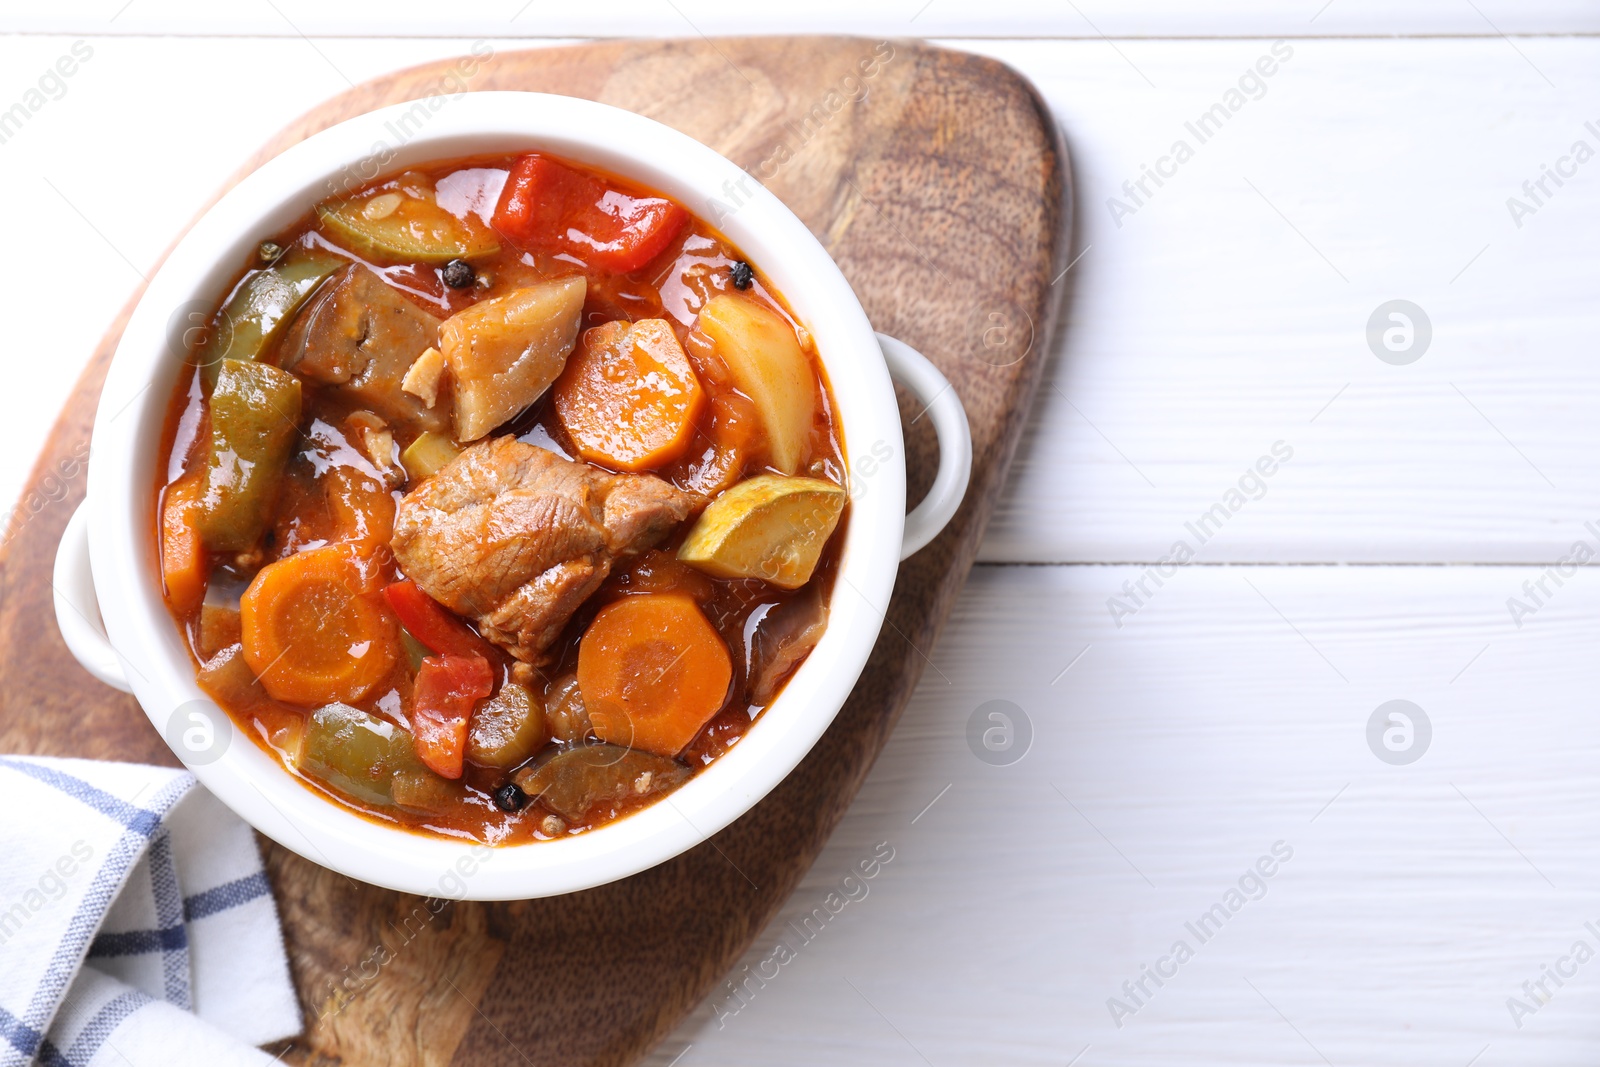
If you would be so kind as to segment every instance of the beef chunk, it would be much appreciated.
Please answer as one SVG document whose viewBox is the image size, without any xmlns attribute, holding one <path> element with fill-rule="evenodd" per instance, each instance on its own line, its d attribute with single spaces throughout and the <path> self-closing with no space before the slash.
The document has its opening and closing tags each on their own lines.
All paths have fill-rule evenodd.
<svg viewBox="0 0 1600 1067">
<path fill-rule="evenodd" d="M 523 661 L 537 662 L 581 603 L 596 591 L 617 559 L 633 556 L 659 542 L 685 519 L 698 500 L 651 475 L 607 473 L 506 436 L 476 443 L 402 500 L 396 515 L 392 547 L 405 574 L 442 605 L 477 622 L 484 636 Z"/>
<path fill-rule="evenodd" d="M 408 428 L 412 432 L 449 433 L 449 404 L 435 404 L 431 409 L 419 398 L 402 390 L 403 379 L 415 360 L 438 339 L 439 321 L 361 264 L 354 264 L 335 277 L 308 305 L 286 335 L 280 360 L 282 367 L 306 379 L 337 386 L 359 406 L 376 412 L 391 424 Z"/>
</svg>

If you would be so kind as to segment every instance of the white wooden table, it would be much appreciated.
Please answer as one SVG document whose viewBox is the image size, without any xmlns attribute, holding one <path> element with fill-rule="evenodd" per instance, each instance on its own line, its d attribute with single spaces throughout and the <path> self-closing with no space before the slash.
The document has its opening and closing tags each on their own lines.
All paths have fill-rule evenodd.
<svg viewBox="0 0 1600 1067">
<path fill-rule="evenodd" d="M 137 279 L 207 196 L 270 132 L 348 83 L 488 40 L 498 49 L 597 35 L 825 31 L 931 36 L 1006 60 L 1033 79 L 1054 107 L 1073 150 L 1081 224 L 1068 327 L 1055 346 L 1009 490 L 921 689 L 855 806 L 784 914 L 750 952 L 742 999 L 729 986 L 660 1049 L 655 1065 L 767 1064 L 1593 1064 L 1600 1056 L 1600 853 L 1600 716 L 1595 716 L 1600 580 L 1557 561 L 1600 551 L 1600 161 L 1572 159 L 1576 141 L 1600 152 L 1600 8 L 1570 0 L 1222 4 L 918 0 L 809 4 L 805 16 L 702 0 L 359 5 L 266 0 L 228 12 L 177 0 L 88 0 L 1 14 L 0 112 L 19 100 L 81 39 L 92 52 L 0 146 L 9 447 L 0 463 L 0 499 L 11 500 L 84 359 Z M 1033 734 L 1024 759 L 984 763 L 966 740 L 974 710 L 996 699 L 1013 703 Z M 1432 340 L 1399 353 L 1368 346 L 1368 317 L 1397 298 L 1423 309 Z M 1369 742 L 1369 718 L 1391 699 L 1420 707 L 1404 758 Z M 862 858 L 893 855 L 809 941 L 797 931 Z M 1246 80 L 1237 108 L 1203 141 L 1189 129 L 1279 42 L 1271 76 Z M 1247 474 L 1278 448 L 1270 478 Z M 1183 541 L 1194 559 L 1162 568 Z M 794 958 L 765 965 L 781 938 Z M 1162 162 L 1181 138 L 1193 156 Z"/>
</svg>

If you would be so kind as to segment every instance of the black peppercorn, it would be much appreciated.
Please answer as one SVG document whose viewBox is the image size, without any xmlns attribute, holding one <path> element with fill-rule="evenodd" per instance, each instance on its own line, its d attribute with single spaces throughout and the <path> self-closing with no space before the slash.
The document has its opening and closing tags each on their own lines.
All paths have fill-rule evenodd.
<svg viewBox="0 0 1600 1067">
<path fill-rule="evenodd" d="M 514 782 L 508 782 L 495 791 L 493 798 L 496 805 L 501 810 L 508 813 L 514 813 L 521 810 L 527 804 L 527 797 L 524 791 Z"/>
<path fill-rule="evenodd" d="M 442 279 L 447 286 L 454 289 L 462 289 L 473 285 L 476 280 L 476 273 L 473 267 L 465 261 L 460 259 L 455 259 L 446 264 L 442 272 Z"/>
<path fill-rule="evenodd" d="M 731 266 L 730 271 L 733 284 L 736 289 L 743 291 L 749 288 L 753 280 L 753 270 L 747 262 L 737 261 Z"/>
</svg>

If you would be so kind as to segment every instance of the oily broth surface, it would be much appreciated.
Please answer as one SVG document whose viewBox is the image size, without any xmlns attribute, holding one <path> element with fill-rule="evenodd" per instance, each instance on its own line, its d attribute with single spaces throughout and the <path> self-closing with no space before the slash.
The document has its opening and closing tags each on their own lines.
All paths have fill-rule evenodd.
<svg viewBox="0 0 1600 1067">
<path fill-rule="evenodd" d="M 349 251 L 309 213 L 273 239 L 280 247 L 318 247 L 365 265 L 418 306 L 439 318 L 524 285 L 581 272 L 589 278 L 582 329 L 621 319 L 664 318 L 685 344 L 699 310 L 714 295 L 732 290 L 731 268 L 744 257 L 730 242 L 694 214 L 680 236 L 645 267 L 625 275 L 594 269 L 572 255 L 521 252 L 504 240 L 498 253 L 473 263 L 488 288 L 451 289 L 433 265 L 381 261 Z M 510 773 L 467 764 L 459 798 L 440 813 L 427 815 L 365 804 L 294 770 L 288 756 L 311 710 L 273 702 L 220 701 L 240 729 L 308 787 L 369 818 L 430 834 L 505 844 L 542 839 L 545 811 L 535 802 L 509 815 L 493 805 L 492 792 Z M 303 380 L 301 438 L 289 463 L 271 544 L 259 561 L 214 560 L 208 598 L 233 603 L 260 565 L 319 542 L 318 527 L 326 525 L 325 480 L 336 467 L 359 468 L 365 460 L 338 429 L 355 408 L 337 389 Z M 704 612 L 728 647 L 734 675 L 725 704 L 678 758 L 697 773 L 738 742 L 764 709 L 749 700 L 750 634 L 766 615 L 802 595 L 819 595 L 829 603 L 849 516 L 848 505 L 809 584 L 791 593 L 759 581 L 718 579 L 694 572 Z M 515 154 L 443 161 L 377 180 L 352 192 L 357 196 L 421 176 L 438 191 L 440 205 L 487 221 Z M 818 401 L 801 472 L 847 486 L 844 446 L 829 386 L 806 332 L 794 319 L 781 297 L 763 284 L 758 263 L 746 295 L 758 298 L 794 325 L 815 373 Z M 647 556 L 620 566 L 570 620 L 533 683 L 536 690 L 575 668 L 579 640 L 594 615 L 608 602 L 643 591 L 686 591 Z M 161 441 L 156 515 L 168 486 L 192 464 L 205 462 L 209 421 L 198 367 L 183 375 L 171 398 Z M 496 431 L 577 458 L 546 393 L 535 405 Z M 410 664 L 401 658 L 371 694 L 354 706 L 404 726 Z M 660 799 L 650 797 L 602 807 L 564 831 L 578 834 Z M 175 615 L 197 669 L 208 659 L 198 612 Z M 697 489 L 693 442 L 684 460 L 653 472 L 690 492 Z M 403 578 L 386 548 L 375 553 L 385 582 Z M 692 517 L 657 549 L 671 555 L 686 534 Z M 610 175 L 599 176 L 635 195 L 656 195 Z M 719 388 L 739 397 L 729 383 L 702 382 L 714 395 Z M 260 265 L 242 267 L 228 295 Z M 508 677 L 509 662 L 496 665 L 496 688 Z M 744 478 L 762 472 L 760 464 L 745 467 Z M 277 352 L 267 349 L 262 359 L 276 363 Z M 411 443 L 394 427 L 400 448 Z M 318 462 L 306 458 L 314 440 Z"/>
</svg>

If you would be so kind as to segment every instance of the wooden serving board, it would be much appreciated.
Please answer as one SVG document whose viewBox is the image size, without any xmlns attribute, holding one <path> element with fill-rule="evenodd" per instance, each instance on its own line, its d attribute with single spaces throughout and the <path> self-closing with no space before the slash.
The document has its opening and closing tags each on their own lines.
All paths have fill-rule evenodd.
<svg viewBox="0 0 1600 1067">
<path fill-rule="evenodd" d="M 818 235 L 850 280 L 874 325 L 928 354 L 954 383 L 970 415 L 974 457 L 968 500 L 944 534 L 902 566 L 886 624 L 861 680 L 834 724 L 798 769 L 752 811 L 707 843 L 646 873 L 584 893 L 529 902 L 440 904 L 352 882 L 263 839 L 308 1028 L 283 1056 L 292 1063 L 614 1065 L 635 1062 L 705 996 L 787 899 L 853 798 L 915 686 L 969 567 L 1018 440 L 1057 315 L 1070 236 L 1069 173 L 1057 129 L 1031 85 L 998 62 L 909 42 L 822 37 L 601 43 L 435 63 L 367 82 L 313 110 L 262 148 L 241 175 L 316 130 L 380 106 L 451 90 L 462 77 L 471 89 L 551 91 L 603 101 L 661 120 L 719 150 L 768 185 Z M 136 294 L 94 354 L 35 468 L 0 553 L 0 751 L 175 763 L 133 700 L 98 684 L 72 661 L 54 626 L 49 576 L 61 530 L 82 496 L 84 459 L 98 393 Z M 930 483 L 938 452 L 927 420 L 902 397 L 912 501 Z"/>
</svg>

